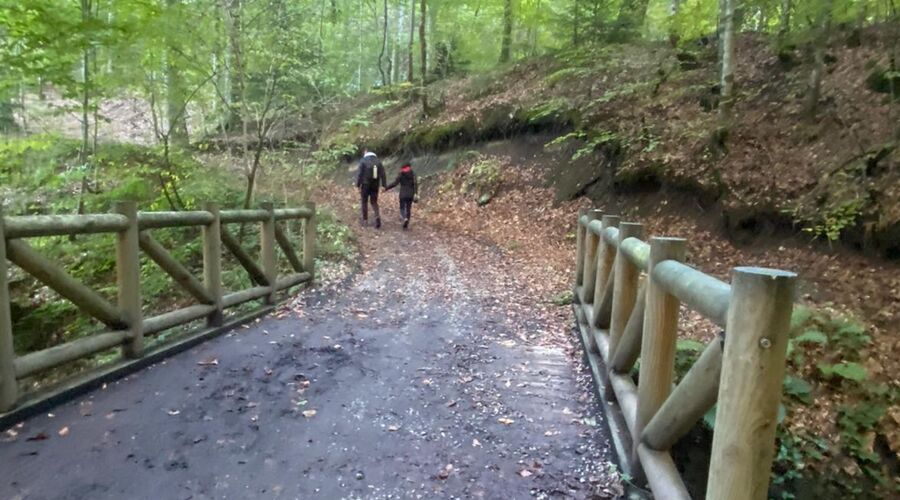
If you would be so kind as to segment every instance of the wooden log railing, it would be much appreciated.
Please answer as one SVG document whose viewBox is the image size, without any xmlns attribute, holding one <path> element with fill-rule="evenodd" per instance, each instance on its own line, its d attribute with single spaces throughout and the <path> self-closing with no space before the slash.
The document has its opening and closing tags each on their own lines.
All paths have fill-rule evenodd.
<svg viewBox="0 0 900 500">
<path fill-rule="evenodd" d="M 0 414 L 14 409 L 21 403 L 20 380 L 114 347 L 121 347 L 125 359 L 139 359 L 145 355 L 144 341 L 146 337 L 205 318 L 207 331 L 223 326 L 225 309 L 259 299 L 270 305 L 276 301 L 276 293 L 312 281 L 315 273 L 315 206 L 311 204 L 300 208 L 276 209 L 269 203 L 259 209 L 221 211 L 214 203 L 207 204 L 202 211 L 168 212 L 138 212 L 134 202 L 115 203 L 111 214 L 4 216 L 0 211 Z M 110 331 L 88 336 L 46 349 L 21 355 L 15 354 L 8 281 L 8 260 L 75 305 L 84 313 L 103 323 Z M 37 237 L 110 233 L 116 236 L 117 302 L 113 304 L 32 248 L 24 239 Z M 152 317 L 143 318 L 140 277 L 140 258 L 141 250 L 198 303 Z M 202 228 L 203 276 L 196 277 L 150 234 L 153 229 L 197 227 Z M 224 294 L 222 279 L 222 259 L 223 245 L 247 272 L 254 286 Z M 223 226 L 235 223 L 257 223 L 261 224 L 259 264 Z M 278 224 L 292 220 L 303 220 L 301 256 L 295 251 L 291 237 Z M 280 248 L 294 272 L 286 276 L 279 276 L 276 248 Z"/>
<path fill-rule="evenodd" d="M 796 275 L 785 271 L 748 267 L 734 268 L 730 285 L 685 264 L 687 242 L 683 239 L 655 237 L 642 241 L 643 226 L 592 210 L 582 210 L 578 215 L 574 307 L 585 351 L 607 413 L 622 466 L 634 476 L 644 478 L 657 499 L 688 499 L 689 493 L 669 450 L 698 423 L 705 413 L 717 404 L 706 499 L 745 500 L 766 498 L 774 452 L 774 444 Z M 683 305 L 725 329 L 705 350 L 678 384 L 673 386 L 679 312 Z M 641 361 L 637 385 L 630 374 L 637 361 Z"/>
</svg>

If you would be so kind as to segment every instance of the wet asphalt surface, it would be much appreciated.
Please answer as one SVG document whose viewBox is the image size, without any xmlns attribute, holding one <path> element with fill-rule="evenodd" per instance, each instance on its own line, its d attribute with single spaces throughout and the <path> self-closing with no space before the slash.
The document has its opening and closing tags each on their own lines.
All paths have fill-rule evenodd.
<svg viewBox="0 0 900 500">
<path fill-rule="evenodd" d="M 525 341 L 509 334 L 501 300 L 479 290 L 478 279 L 459 271 L 466 263 L 448 253 L 441 238 L 424 229 L 403 233 L 389 226 L 378 235 L 378 247 L 368 251 L 361 271 L 338 291 L 310 293 L 279 313 L 213 340 L 24 423 L 0 441 L 0 499 L 425 498 L 610 498 L 611 456 L 603 417 L 592 397 L 589 379 L 571 346 Z"/>
</svg>

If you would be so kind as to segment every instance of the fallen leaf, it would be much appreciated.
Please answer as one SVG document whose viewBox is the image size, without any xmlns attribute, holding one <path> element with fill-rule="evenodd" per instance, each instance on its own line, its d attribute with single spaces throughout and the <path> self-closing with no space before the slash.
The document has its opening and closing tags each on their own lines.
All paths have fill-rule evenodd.
<svg viewBox="0 0 900 500">
<path fill-rule="evenodd" d="M 442 480 L 444 480 L 448 478 L 452 472 L 453 470 L 453 465 L 451 464 L 447 464 L 437 475 L 437 477 Z"/>
<path fill-rule="evenodd" d="M 170 410 L 166 412 L 168 413 L 168 415 L 172 416 L 176 416 L 180 414 L 180 410 Z"/>
<path fill-rule="evenodd" d="M 27 441 L 42 441 L 48 439 L 49 437 L 48 435 L 42 432 L 41 432 L 37 434 L 28 438 L 27 437 Z"/>
<path fill-rule="evenodd" d="M 65 426 L 58 431 L 58 435 L 62 437 L 64 437 L 68 435 L 69 433 L 69 427 L 67 426 Z"/>
<path fill-rule="evenodd" d="M 303 416 L 307 418 L 311 418 L 315 416 L 317 413 L 317 411 L 315 410 L 307 410 L 302 412 Z"/>
<path fill-rule="evenodd" d="M 197 365 L 202 366 L 217 366 L 219 363 L 217 358 L 209 358 L 209 359 L 197 362 Z"/>
<path fill-rule="evenodd" d="M 533 475 L 533 473 L 526 469 L 524 469 L 518 472 L 518 474 L 522 477 L 525 478 L 529 477 Z"/>
<path fill-rule="evenodd" d="M 504 417 L 500 417 L 502 418 L 498 418 L 498 422 L 505 425 L 510 425 L 514 423 L 514 420 Z"/>
<path fill-rule="evenodd" d="M 473 439 L 472 446 L 475 447 L 481 447 L 482 445 L 480 441 L 476 438 L 477 439 Z"/>
<path fill-rule="evenodd" d="M 391 432 L 395 432 L 399 430 L 400 428 L 400 427 L 395 425 L 391 425 L 387 427 L 387 430 Z"/>
</svg>

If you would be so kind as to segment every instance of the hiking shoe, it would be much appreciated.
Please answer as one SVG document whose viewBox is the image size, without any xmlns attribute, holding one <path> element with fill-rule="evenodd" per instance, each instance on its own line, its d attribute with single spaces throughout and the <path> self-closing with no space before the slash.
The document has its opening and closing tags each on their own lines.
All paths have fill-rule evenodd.
<svg viewBox="0 0 900 500">
<path fill-rule="evenodd" d="M 404 219 L 403 224 L 402 226 L 404 230 L 408 228 L 410 220 L 408 219 Z"/>
<path fill-rule="evenodd" d="M 366 219 L 361 219 L 360 221 L 360 225 L 364 227 L 367 227 L 368 225 L 368 220 Z"/>
<path fill-rule="evenodd" d="M 381 227 L 381 220 L 382 219 L 379 218 L 375 219 L 375 227 L 376 229 L 380 229 Z"/>
</svg>

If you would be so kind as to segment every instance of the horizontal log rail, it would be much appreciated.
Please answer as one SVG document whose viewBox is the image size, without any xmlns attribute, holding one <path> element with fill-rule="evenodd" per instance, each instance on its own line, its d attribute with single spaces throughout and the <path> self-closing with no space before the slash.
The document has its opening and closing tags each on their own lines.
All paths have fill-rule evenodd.
<svg viewBox="0 0 900 500">
<path fill-rule="evenodd" d="M 216 204 L 207 204 L 203 210 L 178 212 L 138 212 L 135 203 L 121 202 L 108 214 L 0 216 L 0 413 L 15 409 L 22 400 L 21 380 L 116 347 L 122 347 L 123 361 L 144 356 L 143 341 L 147 337 L 203 319 L 205 332 L 223 324 L 223 310 L 260 299 L 272 305 L 277 293 L 313 281 L 315 273 L 316 232 L 316 210 L 313 204 L 298 208 L 276 209 L 270 204 L 263 204 L 260 209 L 220 211 Z M 17 355 L 14 350 L 8 278 L 8 261 L 13 263 L 75 305 L 83 312 L 109 327 L 111 331 L 83 337 L 43 350 Z M 117 303 L 111 302 L 78 280 L 26 243 L 26 238 L 112 233 L 116 238 Z M 143 318 L 140 285 L 140 255 L 141 251 L 176 283 L 198 303 L 151 317 Z M 197 277 L 151 235 L 153 229 L 200 227 L 203 244 L 203 276 Z M 249 275 L 253 287 L 224 294 L 222 279 L 223 246 Z M 261 225 L 259 258 L 254 258 L 223 225 L 257 223 Z M 293 243 L 294 237 L 279 224 L 291 220 L 302 221 L 303 229 L 298 237 L 302 246 L 298 255 Z M 281 249 L 293 273 L 279 277 L 276 247 Z"/>
<path fill-rule="evenodd" d="M 717 410 L 706 499 L 766 499 L 773 457 L 778 405 L 781 397 L 789 325 L 796 275 L 780 270 L 740 267 L 733 270 L 731 283 L 726 283 L 684 263 L 687 241 L 677 238 L 652 238 L 642 241 L 643 226 L 592 210 L 582 210 L 577 217 L 576 242 L 575 312 L 587 358 L 613 429 L 622 420 L 625 426 L 614 439 L 622 467 L 636 477 L 643 477 L 657 498 L 686 499 L 691 496 L 669 451 L 715 405 Z M 707 347 L 678 384 L 673 384 L 679 311 L 683 305 L 725 329 Z M 636 384 L 630 373 L 639 360 L 641 370 Z"/>
</svg>

